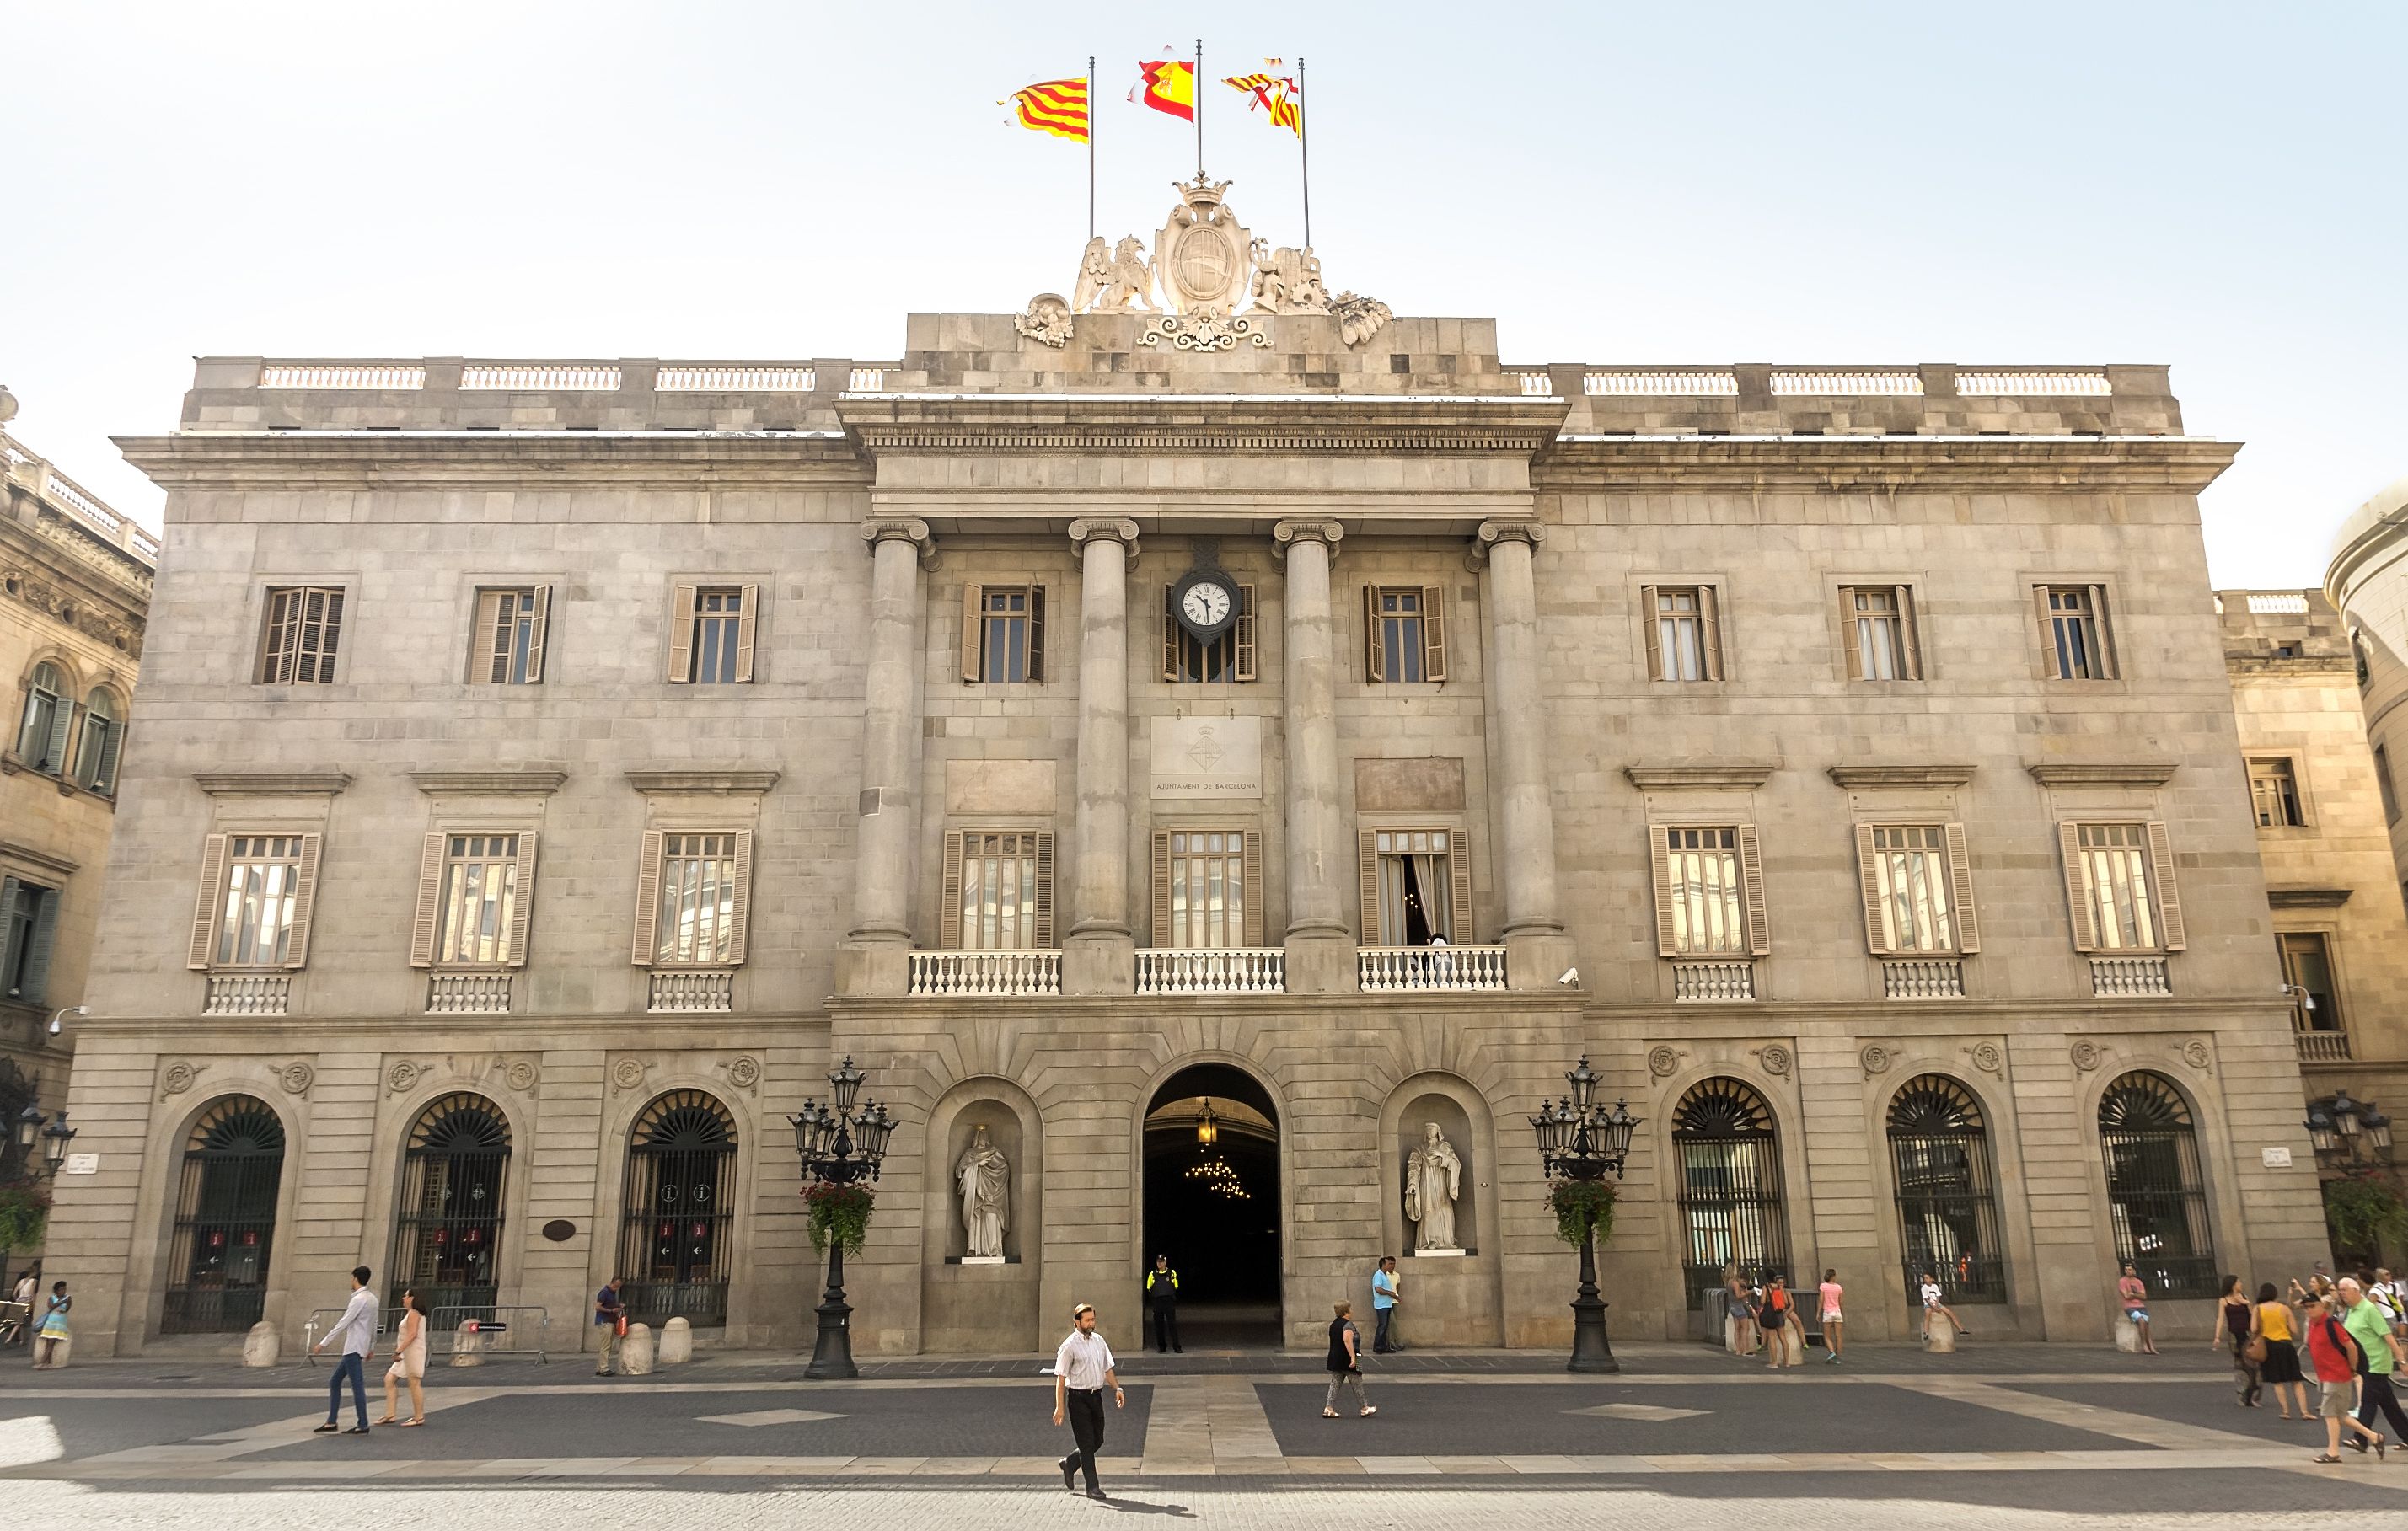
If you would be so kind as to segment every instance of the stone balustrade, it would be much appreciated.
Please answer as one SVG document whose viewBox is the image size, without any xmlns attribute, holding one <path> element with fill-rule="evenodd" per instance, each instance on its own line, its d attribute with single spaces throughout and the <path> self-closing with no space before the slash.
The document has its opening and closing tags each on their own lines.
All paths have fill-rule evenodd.
<svg viewBox="0 0 2408 1531">
<path fill-rule="evenodd" d="M 477 972 L 473 973 L 438 973 L 430 975 L 426 1012 L 431 1015 L 495 1015 L 510 1013 L 514 976 L 507 972 Z"/>
<path fill-rule="evenodd" d="M 203 1011 L 208 1016 L 282 1016 L 288 1012 L 292 978 L 285 974 L 210 974 Z"/>
<path fill-rule="evenodd" d="M 650 973 L 648 1009 L 651 1013 L 724 1013 L 733 1011 L 733 971 L 724 970 L 655 969 Z"/>
<path fill-rule="evenodd" d="M 908 993 L 913 996 L 994 995 L 1052 995 L 1061 994 L 1062 952 L 1057 949 L 1030 951 L 991 952 L 950 950 L 913 950 L 910 954 Z"/>
<path fill-rule="evenodd" d="M 2172 994 L 2167 957 L 2160 955 L 2122 957 L 2093 957 L 2090 962 L 2095 997 L 2164 996 Z"/>
<path fill-rule="evenodd" d="M 1886 960 L 1882 963 L 1885 997 L 1896 1000 L 1913 1000 L 1965 997 L 1961 958 L 1947 957 L 1906 960 Z"/>
<path fill-rule="evenodd" d="M 1362 992 L 1504 990 L 1507 986 L 1507 946 L 1494 945 L 1364 947 L 1357 949 L 1358 984 Z"/>
<path fill-rule="evenodd" d="M 1278 948 L 1227 948 L 1224 949 L 1140 949 L 1137 952 L 1136 992 L 1141 994 L 1240 993 L 1249 994 L 1284 992 L 1284 950 Z"/>
<path fill-rule="evenodd" d="M 1754 980 L 1755 964 L 1749 960 L 1730 961 L 1678 961 L 1673 964 L 1674 997 L 1677 1002 L 1723 1002 L 1754 1000 L 1756 996 Z"/>
<path fill-rule="evenodd" d="M 2351 1061 L 2352 1052 L 2348 1034 L 2344 1031 L 2320 1031 L 2295 1029 L 2294 1034 L 2298 1060 L 2301 1063 L 2340 1063 Z"/>
</svg>

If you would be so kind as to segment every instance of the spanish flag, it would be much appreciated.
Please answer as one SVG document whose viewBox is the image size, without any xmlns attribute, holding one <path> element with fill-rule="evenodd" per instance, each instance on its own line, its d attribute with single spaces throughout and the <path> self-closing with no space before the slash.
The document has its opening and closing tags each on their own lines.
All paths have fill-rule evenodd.
<svg viewBox="0 0 2408 1531">
<path fill-rule="evenodd" d="M 1224 79 L 1224 83 L 1253 97 L 1252 107 L 1268 110 L 1270 126 L 1286 128 L 1302 137 L 1301 89 L 1294 78 L 1259 73 Z M 1265 63 L 1277 67 L 1283 61 L 1271 58 Z"/>
<path fill-rule="evenodd" d="M 1195 66 L 1193 61 L 1180 60 L 1140 61 L 1141 81 L 1131 91 L 1129 100 L 1190 122 L 1195 121 Z"/>
<path fill-rule="evenodd" d="M 1014 105 L 1020 126 L 1081 142 L 1090 141 L 1089 82 L 1084 77 L 1036 83 L 1018 91 L 1003 104 Z"/>
</svg>

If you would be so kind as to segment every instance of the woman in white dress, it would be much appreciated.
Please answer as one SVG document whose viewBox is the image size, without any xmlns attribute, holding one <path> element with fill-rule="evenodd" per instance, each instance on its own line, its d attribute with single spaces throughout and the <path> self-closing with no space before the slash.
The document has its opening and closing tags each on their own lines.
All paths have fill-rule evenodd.
<svg viewBox="0 0 2408 1531">
<path fill-rule="evenodd" d="M 386 1375 L 387 1413 L 378 1424 L 414 1426 L 425 1424 L 422 1382 L 424 1371 L 427 1347 L 426 1316 L 422 1298 L 412 1290 L 405 1290 L 402 1296 L 403 1316 L 395 1337 L 395 1358 Z M 399 1383 L 406 1379 L 414 1413 L 408 1420 L 397 1420 Z"/>
</svg>

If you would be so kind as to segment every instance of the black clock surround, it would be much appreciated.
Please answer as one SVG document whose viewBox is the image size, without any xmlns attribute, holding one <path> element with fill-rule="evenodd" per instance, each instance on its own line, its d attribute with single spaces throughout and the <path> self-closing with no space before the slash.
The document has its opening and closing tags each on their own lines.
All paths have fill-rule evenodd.
<svg viewBox="0 0 2408 1531">
<path fill-rule="evenodd" d="M 1211 643 L 1233 628 L 1240 614 L 1242 597 L 1239 583 L 1224 570 L 1200 566 L 1188 572 L 1174 588 L 1172 594 L 1172 610 L 1182 628 L 1201 641 Z M 1186 597 L 1192 589 L 1202 585 L 1215 586 L 1227 595 L 1227 607 L 1221 622 L 1198 624 L 1186 611 Z"/>
</svg>

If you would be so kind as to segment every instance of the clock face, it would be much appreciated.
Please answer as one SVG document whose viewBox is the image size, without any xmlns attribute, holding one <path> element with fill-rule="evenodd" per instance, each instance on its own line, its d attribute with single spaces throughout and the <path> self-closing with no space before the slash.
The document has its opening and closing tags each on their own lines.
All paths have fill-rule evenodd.
<svg viewBox="0 0 2408 1531">
<path fill-rule="evenodd" d="M 1199 581 L 1189 586 L 1181 599 L 1181 613 L 1194 629 L 1215 629 L 1225 624 L 1232 613 L 1234 603 L 1233 595 L 1225 586 L 1210 581 Z"/>
</svg>

